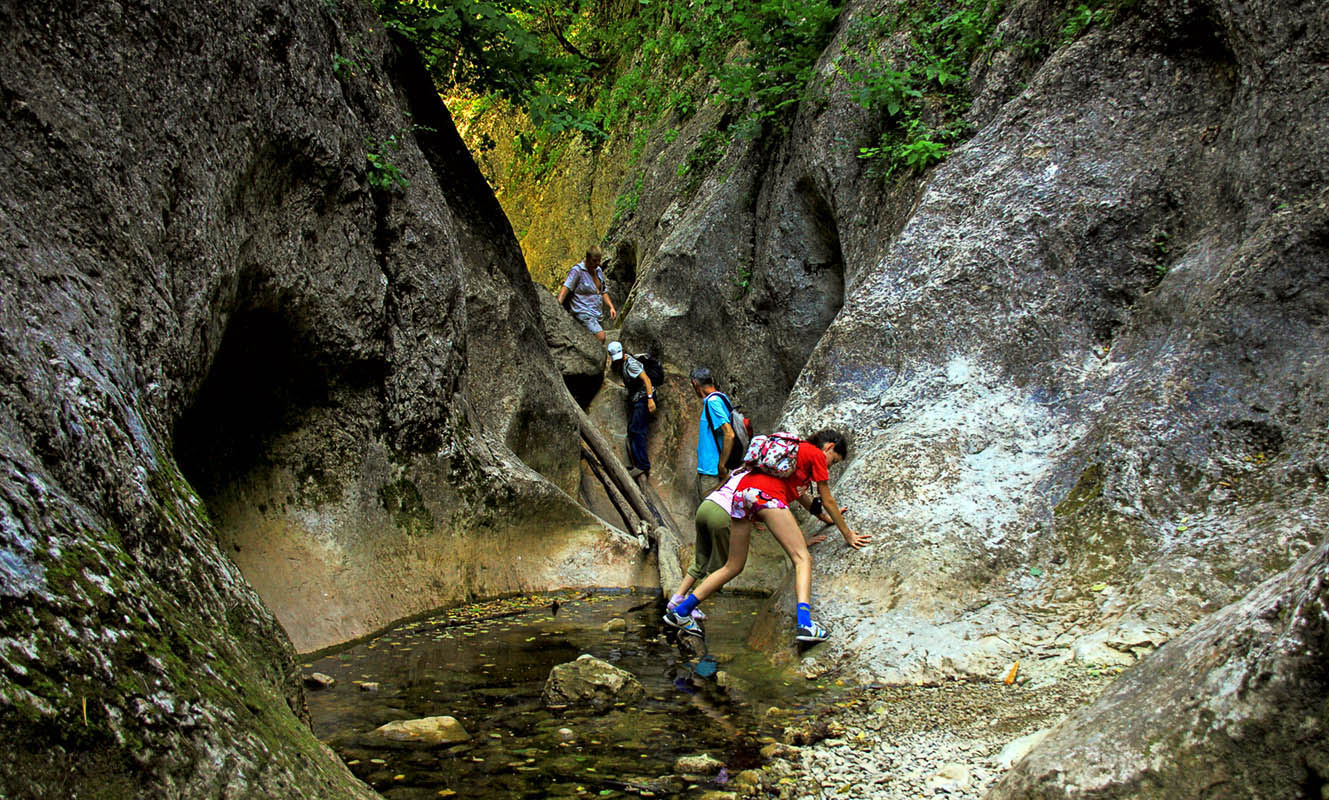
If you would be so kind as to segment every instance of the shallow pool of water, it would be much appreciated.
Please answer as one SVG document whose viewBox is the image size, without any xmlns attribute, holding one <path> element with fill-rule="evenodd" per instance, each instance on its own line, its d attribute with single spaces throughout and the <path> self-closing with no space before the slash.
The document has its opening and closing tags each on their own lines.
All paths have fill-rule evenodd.
<svg viewBox="0 0 1329 800">
<path fill-rule="evenodd" d="M 742 642 L 762 599 L 721 595 L 707 602 L 707 654 L 682 645 L 660 620 L 660 610 L 652 599 L 634 592 L 513 599 L 448 611 L 399 625 L 378 637 L 304 663 L 305 673 L 320 671 L 337 679 L 332 688 L 306 692 L 316 733 L 342 757 L 356 775 L 389 798 L 436 798 L 451 795 L 491 798 L 670 796 L 717 787 L 741 770 L 759 765 L 761 740 L 796 722 L 825 688 L 772 666 L 764 657 L 748 650 Z M 539 697 L 552 667 L 588 653 L 634 673 L 647 690 L 644 700 L 597 715 L 578 709 L 548 710 Z M 431 747 L 388 743 L 371 732 L 388 721 L 439 715 L 456 717 L 472 737 L 462 744 Z M 707 753 L 727 764 L 718 779 L 699 784 L 671 777 L 677 757 Z M 361 687 L 366 681 L 379 684 L 374 692 Z"/>
</svg>

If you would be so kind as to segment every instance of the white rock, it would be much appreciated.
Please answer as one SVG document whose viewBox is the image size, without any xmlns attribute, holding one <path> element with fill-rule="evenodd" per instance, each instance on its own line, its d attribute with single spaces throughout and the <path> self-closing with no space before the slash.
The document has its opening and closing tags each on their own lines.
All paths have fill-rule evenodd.
<svg viewBox="0 0 1329 800">
<path fill-rule="evenodd" d="M 1021 760 L 1049 734 L 1051 728 L 1046 728 L 1010 742 L 1002 749 L 995 760 L 998 769 L 1002 771 L 1008 770 Z"/>
<path fill-rule="evenodd" d="M 934 792 L 938 791 L 952 793 L 963 791 L 969 788 L 971 781 L 970 771 L 966 765 L 953 763 L 944 765 L 935 773 L 926 778 L 924 782 L 926 788 Z"/>
</svg>

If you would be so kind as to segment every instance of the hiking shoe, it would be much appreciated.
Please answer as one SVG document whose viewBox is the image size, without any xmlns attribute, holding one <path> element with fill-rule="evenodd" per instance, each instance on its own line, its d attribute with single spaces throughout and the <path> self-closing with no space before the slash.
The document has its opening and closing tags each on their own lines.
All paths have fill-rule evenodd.
<svg viewBox="0 0 1329 800">
<path fill-rule="evenodd" d="M 808 626 L 799 626 L 795 637 L 797 641 L 806 642 L 818 642 L 826 640 L 829 636 L 828 631 L 823 627 L 814 621 Z"/>
<path fill-rule="evenodd" d="M 684 597 L 680 595 L 674 595 L 666 606 L 667 611 L 673 611 L 677 605 L 684 601 Z M 700 621 L 706 619 L 706 615 L 702 612 L 700 608 L 695 608 L 691 613 L 692 619 Z"/>
<path fill-rule="evenodd" d="M 688 634 L 699 637 L 704 637 L 704 633 L 699 625 L 690 617 L 681 616 L 672 610 L 667 610 L 663 617 L 663 621 L 668 625 Z"/>
</svg>

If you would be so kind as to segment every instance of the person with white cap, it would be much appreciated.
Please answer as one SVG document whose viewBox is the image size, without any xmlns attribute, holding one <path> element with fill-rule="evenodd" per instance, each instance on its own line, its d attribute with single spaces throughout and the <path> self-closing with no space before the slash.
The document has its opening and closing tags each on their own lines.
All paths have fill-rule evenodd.
<svg viewBox="0 0 1329 800">
<path fill-rule="evenodd" d="M 629 409 L 627 431 L 627 445 L 632 477 L 650 472 L 650 462 L 647 450 L 647 438 L 649 419 L 656 409 L 655 398 L 655 387 L 643 365 L 637 358 L 624 354 L 622 346 L 618 341 L 610 341 L 607 348 L 612 368 L 620 375 L 628 394 Z"/>
</svg>

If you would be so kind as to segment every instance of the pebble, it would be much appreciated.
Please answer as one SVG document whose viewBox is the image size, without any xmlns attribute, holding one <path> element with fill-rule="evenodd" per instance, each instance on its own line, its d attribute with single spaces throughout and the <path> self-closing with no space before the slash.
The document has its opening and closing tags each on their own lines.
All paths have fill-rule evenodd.
<svg viewBox="0 0 1329 800">
<path fill-rule="evenodd" d="M 767 760 L 762 786 L 780 786 L 779 796 L 794 800 L 917 800 L 921 797 L 943 797 L 949 800 L 979 800 L 1005 771 L 993 768 L 1002 749 L 1024 735 L 1050 727 L 1070 710 L 1093 699 L 1109 679 L 1073 665 L 1065 665 L 1055 681 L 1044 681 L 1036 691 L 1028 686 L 973 683 L 956 683 L 934 688 L 896 687 L 864 691 L 859 703 L 848 709 L 827 710 L 826 718 L 843 732 L 804 748 L 766 746 L 761 755 Z"/>
</svg>

